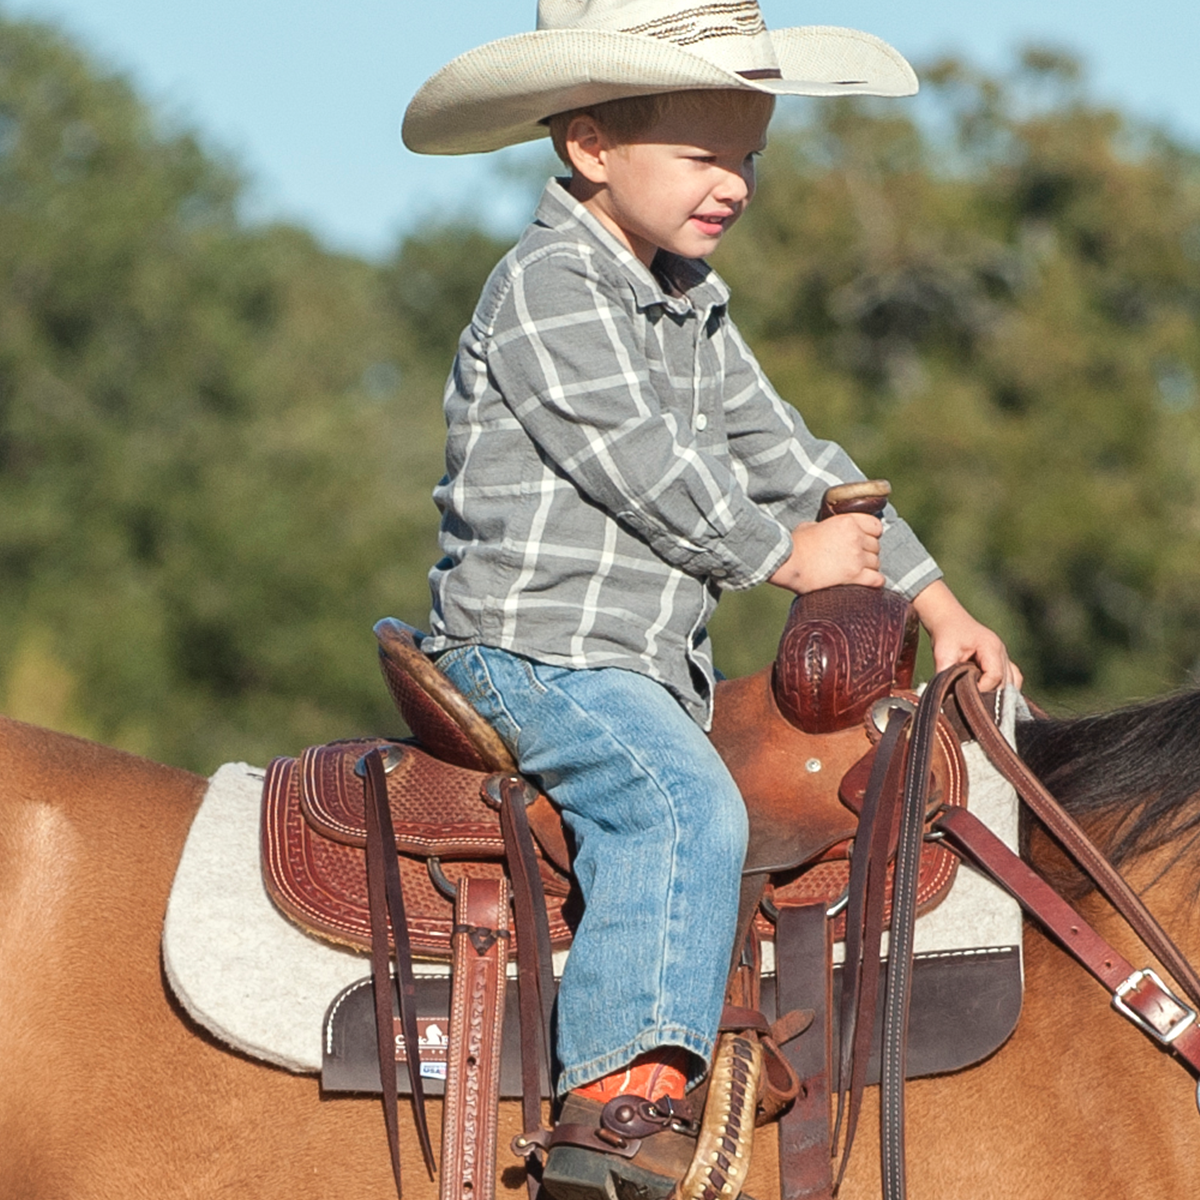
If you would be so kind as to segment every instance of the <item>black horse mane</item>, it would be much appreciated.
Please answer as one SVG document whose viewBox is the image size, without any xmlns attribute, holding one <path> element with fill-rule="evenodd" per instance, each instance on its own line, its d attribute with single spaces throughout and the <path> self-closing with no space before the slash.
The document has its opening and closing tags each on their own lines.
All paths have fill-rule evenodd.
<svg viewBox="0 0 1200 1200">
<path fill-rule="evenodd" d="M 1099 715 L 1064 719 L 1052 718 L 1018 723 L 1017 738 L 1020 754 L 1064 808 L 1090 831 L 1116 866 L 1170 843 L 1177 843 L 1179 858 L 1200 834 L 1200 690 L 1180 692 Z"/>
</svg>

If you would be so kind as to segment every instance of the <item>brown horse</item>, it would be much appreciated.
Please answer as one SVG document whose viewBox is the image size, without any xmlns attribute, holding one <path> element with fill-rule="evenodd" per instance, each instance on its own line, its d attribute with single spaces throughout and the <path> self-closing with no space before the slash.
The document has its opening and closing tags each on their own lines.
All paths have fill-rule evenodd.
<svg viewBox="0 0 1200 1200">
<path fill-rule="evenodd" d="M 378 1100 L 321 1097 L 317 1081 L 258 1064 L 219 1047 L 180 1013 L 164 984 L 159 965 L 160 929 L 173 870 L 206 782 L 199 777 L 77 739 L 0 719 L 0 1195 L 11 1200 L 234 1196 L 384 1200 L 393 1193 Z M 959 1075 L 917 1082 L 910 1087 L 908 1114 L 909 1190 L 915 1200 L 1067 1200 L 1176 1198 L 1200 1195 L 1200 1120 L 1188 1074 L 1108 1008 L 1102 990 L 1032 929 L 1027 936 L 1025 1011 L 1014 1037 L 985 1064 Z M 1030 758 L 1081 820 L 1112 843 L 1150 905 L 1193 961 L 1200 957 L 1195 840 L 1200 823 L 1200 692 L 1085 722 L 1042 724 L 1027 737 Z M 868 1113 L 842 1195 L 847 1200 L 878 1196 L 878 1169 Z M 777 1194 L 773 1128 L 761 1131 L 748 1193 L 766 1199 Z M 436 1195 L 407 1129 L 405 1195 L 415 1200 Z M 1089 917 L 1138 966 L 1146 956 L 1115 928 L 1093 896 L 1081 901 Z M 502 1186 L 517 1189 L 523 1177 L 504 1147 L 519 1118 L 509 1103 L 501 1121 Z"/>
</svg>

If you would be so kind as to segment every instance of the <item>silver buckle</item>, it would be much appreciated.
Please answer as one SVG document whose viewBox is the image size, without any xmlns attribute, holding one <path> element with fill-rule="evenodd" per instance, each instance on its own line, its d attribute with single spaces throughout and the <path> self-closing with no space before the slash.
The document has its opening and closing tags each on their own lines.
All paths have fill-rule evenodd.
<svg viewBox="0 0 1200 1200">
<path fill-rule="evenodd" d="M 1197 1013 L 1181 1001 L 1164 983 L 1154 970 L 1146 968 L 1134 972 L 1117 987 L 1113 995 L 1112 1006 L 1150 1037 L 1164 1045 L 1169 1045 L 1197 1020 Z M 1139 986 L 1147 977 L 1186 1014 L 1182 1017 L 1164 1033 L 1125 1003 L 1124 997 Z"/>
<path fill-rule="evenodd" d="M 402 763 L 404 756 L 404 748 L 396 743 L 385 747 L 377 747 L 382 751 L 383 767 L 385 774 L 390 774 Z M 372 750 L 355 761 L 354 774 L 360 778 L 366 778 L 366 759 Z"/>
</svg>

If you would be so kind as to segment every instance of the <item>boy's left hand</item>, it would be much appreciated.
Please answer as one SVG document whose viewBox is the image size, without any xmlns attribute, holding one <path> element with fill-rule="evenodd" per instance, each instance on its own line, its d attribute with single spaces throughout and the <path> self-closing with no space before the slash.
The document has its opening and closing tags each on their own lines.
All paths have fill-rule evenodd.
<svg viewBox="0 0 1200 1200">
<path fill-rule="evenodd" d="M 1006 647 L 1000 637 L 969 614 L 942 580 L 938 580 L 926 587 L 912 602 L 918 616 L 931 638 L 935 667 L 938 672 L 957 663 L 975 662 L 981 670 L 979 689 L 986 692 L 1008 684 L 1020 689 L 1023 682 L 1022 672 L 1009 659 Z"/>
</svg>

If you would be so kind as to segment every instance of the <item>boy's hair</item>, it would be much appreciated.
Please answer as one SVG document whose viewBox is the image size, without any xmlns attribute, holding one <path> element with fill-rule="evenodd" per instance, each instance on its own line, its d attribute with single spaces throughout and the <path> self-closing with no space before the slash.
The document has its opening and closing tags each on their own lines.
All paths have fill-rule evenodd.
<svg viewBox="0 0 1200 1200">
<path fill-rule="evenodd" d="M 728 88 L 713 88 L 627 97 L 577 108 L 551 116 L 545 120 L 556 154 L 569 169 L 572 165 L 566 147 L 567 130 L 575 116 L 591 116 L 618 145 L 635 141 L 667 115 L 678 113 L 718 118 L 729 112 L 760 111 L 769 119 L 775 104 L 774 96 L 761 92 Z"/>
</svg>

